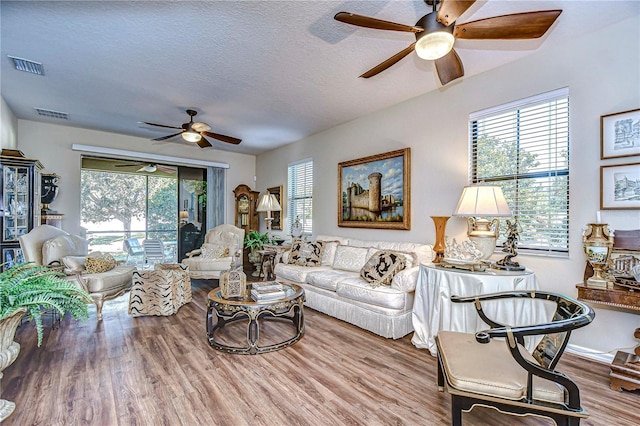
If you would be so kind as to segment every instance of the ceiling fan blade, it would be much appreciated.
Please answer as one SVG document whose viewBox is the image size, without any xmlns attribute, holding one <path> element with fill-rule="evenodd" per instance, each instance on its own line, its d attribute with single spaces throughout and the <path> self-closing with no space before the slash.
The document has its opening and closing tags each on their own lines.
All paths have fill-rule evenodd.
<svg viewBox="0 0 640 426">
<path fill-rule="evenodd" d="M 456 25 L 454 29 L 454 37 L 462 39 L 526 39 L 539 38 L 550 28 L 562 11 L 563 10 L 549 10 L 543 11 L 527 12 L 493 17 Z"/>
<path fill-rule="evenodd" d="M 162 172 L 172 174 L 176 173 L 176 170 L 172 168 L 160 165 L 156 165 L 157 170 L 161 171 Z"/>
<path fill-rule="evenodd" d="M 465 1 L 459 0 L 443 0 L 439 8 L 436 16 L 436 20 L 446 26 L 449 26 L 461 15 L 477 1 L 475 0 L 469 0 Z"/>
<path fill-rule="evenodd" d="M 138 122 L 141 123 L 146 124 L 148 125 L 160 127 L 167 128 L 178 129 L 182 129 L 179 127 L 171 126 L 159 124 L 147 122 Z"/>
<path fill-rule="evenodd" d="M 434 61 L 435 63 L 437 73 L 442 85 L 445 85 L 454 80 L 463 76 L 464 72 L 463 66 L 461 60 L 453 48 L 447 55 Z"/>
<path fill-rule="evenodd" d="M 201 148 L 211 147 L 212 146 L 210 142 L 201 135 L 201 139 L 197 142 L 198 146 Z"/>
<path fill-rule="evenodd" d="M 414 50 L 415 44 L 416 43 L 412 43 L 411 45 L 386 60 L 373 68 L 362 74 L 360 77 L 367 78 L 374 76 L 390 67 L 402 59 Z"/>
<path fill-rule="evenodd" d="M 339 12 L 334 17 L 335 20 L 346 23 L 362 27 L 384 30 L 400 31 L 417 33 L 423 31 L 423 28 L 401 24 L 369 17 L 350 13 L 348 12 Z"/>
<path fill-rule="evenodd" d="M 185 130 L 181 131 L 181 132 L 170 135 L 157 138 L 151 139 L 154 141 L 161 141 L 172 138 L 173 137 L 177 136 L 183 133 L 184 131 Z"/>
<path fill-rule="evenodd" d="M 200 135 L 205 135 L 212 138 L 225 142 L 238 145 L 242 140 L 240 139 L 224 135 L 210 132 L 206 131 L 202 131 Z"/>
</svg>

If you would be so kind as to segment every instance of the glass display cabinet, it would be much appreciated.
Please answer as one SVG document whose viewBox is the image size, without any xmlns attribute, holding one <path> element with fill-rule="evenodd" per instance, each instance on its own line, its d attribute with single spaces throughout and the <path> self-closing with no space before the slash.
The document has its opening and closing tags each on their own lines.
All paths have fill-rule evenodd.
<svg viewBox="0 0 640 426">
<path fill-rule="evenodd" d="M 40 224 L 40 173 L 43 167 L 38 160 L 24 158 L 19 151 L 11 150 L 3 150 L 0 156 L 0 185 L 2 189 L 2 195 L 0 199 L 0 243 L 2 271 L 18 263 L 23 263 L 24 259 L 19 242 L 18 237 L 27 233 L 35 226 Z"/>
</svg>

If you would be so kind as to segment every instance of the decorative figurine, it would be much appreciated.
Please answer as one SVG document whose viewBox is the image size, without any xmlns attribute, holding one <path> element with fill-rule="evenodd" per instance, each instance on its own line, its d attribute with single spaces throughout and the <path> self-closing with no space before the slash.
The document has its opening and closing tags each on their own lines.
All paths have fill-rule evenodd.
<svg viewBox="0 0 640 426">
<path fill-rule="evenodd" d="M 508 253 L 504 258 L 496 262 L 495 267 L 499 269 L 511 271 L 520 271 L 525 270 L 525 267 L 514 261 L 512 259 L 517 256 L 517 246 L 519 238 L 519 225 L 516 218 L 514 221 L 506 220 L 507 228 L 507 238 L 502 251 Z"/>
</svg>

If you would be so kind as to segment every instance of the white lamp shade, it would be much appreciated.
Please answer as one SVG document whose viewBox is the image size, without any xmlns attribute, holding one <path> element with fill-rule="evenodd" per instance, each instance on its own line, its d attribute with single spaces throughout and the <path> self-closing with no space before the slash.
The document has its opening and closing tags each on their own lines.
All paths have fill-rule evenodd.
<svg viewBox="0 0 640 426">
<path fill-rule="evenodd" d="M 281 211 L 281 207 L 275 195 L 267 193 L 262 195 L 259 200 L 258 206 L 256 210 L 258 212 L 262 212 Z"/>
<path fill-rule="evenodd" d="M 512 215 L 502 191 L 501 187 L 497 186 L 483 185 L 471 185 L 464 187 L 463 191 L 453 215 L 456 216 L 487 217 L 507 217 Z"/>
</svg>

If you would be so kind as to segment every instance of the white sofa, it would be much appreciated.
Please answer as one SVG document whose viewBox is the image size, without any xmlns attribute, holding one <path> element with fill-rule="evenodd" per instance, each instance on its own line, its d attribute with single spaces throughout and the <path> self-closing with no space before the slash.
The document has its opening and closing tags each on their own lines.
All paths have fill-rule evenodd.
<svg viewBox="0 0 640 426">
<path fill-rule="evenodd" d="M 412 314 L 414 295 L 420 263 L 431 263 L 433 257 L 432 246 L 427 244 L 378 241 L 369 241 L 322 235 L 315 240 L 325 241 L 320 266 L 300 266 L 288 262 L 290 252 L 283 254 L 283 263 L 277 263 L 274 270 L 277 280 L 297 284 L 305 289 L 306 299 L 305 305 L 311 308 L 355 325 L 387 338 L 399 339 L 413 331 Z M 395 275 L 390 285 L 373 286 L 360 276 L 360 271 L 370 257 L 380 250 L 391 250 L 402 252 L 408 260 L 406 268 Z"/>
</svg>

